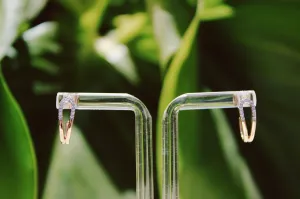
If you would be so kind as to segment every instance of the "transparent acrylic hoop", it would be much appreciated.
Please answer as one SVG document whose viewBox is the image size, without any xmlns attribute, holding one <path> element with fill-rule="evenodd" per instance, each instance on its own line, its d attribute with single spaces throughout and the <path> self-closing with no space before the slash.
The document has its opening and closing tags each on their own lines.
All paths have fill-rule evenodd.
<svg viewBox="0 0 300 199">
<path fill-rule="evenodd" d="M 148 110 L 144 104 L 140 100 L 133 96 L 128 94 L 99 93 L 58 93 L 56 100 L 56 108 L 59 109 L 59 105 L 64 96 L 76 96 L 77 98 L 76 110 L 127 110 L 135 112 L 135 128 L 136 162 L 136 199 L 153 199 L 153 178 L 152 135 L 152 119 L 150 114 Z M 70 105 L 66 104 L 62 109 L 70 109 Z"/>
<path fill-rule="evenodd" d="M 162 154 L 162 169 L 163 173 L 162 186 L 162 199 L 180 199 L 179 192 L 178 167 L 178 115 L 179 111 L 184 110 L 218 109 L 229 108 L 238 108 L 241 100 L 251 100 L 255 107 L 257 102 L 256 95 L 254 91 L 231 91 L 227 92 L 212 92 L 194 93 L 190 93 L 184 94 L 176 98 L 169 104 L 164 113 L 163 120 Z M 250 103 L 243 103 L 243 107 L 250 107 Z"/>
</svg>

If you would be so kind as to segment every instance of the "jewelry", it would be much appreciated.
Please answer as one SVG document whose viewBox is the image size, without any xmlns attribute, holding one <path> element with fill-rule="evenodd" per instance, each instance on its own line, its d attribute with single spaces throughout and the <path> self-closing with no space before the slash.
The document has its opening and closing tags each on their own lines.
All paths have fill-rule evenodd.
<svg viewBox="0 0 300 199">
<path fill-rule="evenodd" d="M 60 140 L 62 144 L 69 144 L 70 137 L 75 115 L 75 111 L 77 107 L 76 103 L 77 104 L 78 97 L 79 96 L 67 94 L 69 95 L 65 95 L 61 101 L 60 100 L 59 107 L 58 117 L 59 121 L 59 126 Z M 70 114 L 70 119 L 67 121 L 65 126 L 64 127 L 63 120 L 63 110 L 67 103 L 68 105 L 69 103 L 71 111 Z"/>
<path fill-rule="evenodd" d="M 252 100 L 248 99 L 241 99 L 238 106 L 240 116 L 239 118 L 239 122 L 241 137 L 244 142 L 252 142 L 255 136 L 256 126 L 256 108 Z M 250 136 L 249 136 L 246 122 L 244 114 L 243 106 L 246 102 L 247 103 L 250 105 L 252 114 L 252 125 L 251 129 Z"/>
</svg>

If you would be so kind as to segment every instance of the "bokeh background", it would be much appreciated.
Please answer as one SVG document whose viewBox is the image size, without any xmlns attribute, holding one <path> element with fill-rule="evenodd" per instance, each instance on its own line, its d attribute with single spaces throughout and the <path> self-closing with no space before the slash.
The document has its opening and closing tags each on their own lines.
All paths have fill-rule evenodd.
<svg viewBox="0 0 300 199">
<path fill-rule="evenodd" d="M 258 98 L 257 112 L 258 116 L 257 134 L 253 144 L 243 144 L 239 134 L 237 110 L 191 111 L 180 113 L 180 194 L 182 199 L 267 198 L 300 198 L 299 180 L 300 176 L 300 116 L 300 2 L 296 0 L 227 0 L 146 0 L 0 0 L 0 199 L 7 199 L 72 199 L 94 198 L 101 199 L 135 198 L 135 174 L 134 117 L 132 112 L 95 111 L 77 111 L 70 146 L 60 145 L 58 138 L 58 124 L 55 103 L 56 92 L 90 92 L 129 93 L 141 99 L 151 112 L 153 119 L 155 186 L 155 197 L 159 198 L 161 135 L 160 123 L 164 109 L 173 98 L 187 92 L 246 90 L 255 90 Z"/>
</svg>

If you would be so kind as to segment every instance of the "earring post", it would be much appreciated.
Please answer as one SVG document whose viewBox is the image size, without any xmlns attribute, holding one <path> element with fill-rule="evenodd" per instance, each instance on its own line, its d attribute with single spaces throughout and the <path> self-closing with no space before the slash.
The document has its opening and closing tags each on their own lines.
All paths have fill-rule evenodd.
<svg viewBox="0 0 300 199">
<path fill-rule="evenodd" d="M 241 100 L 251 100 L 255 107 L 257 102 L 256 95 L 254 91 L 229 91 L 227 92 L 212 92 L 194 93 L 190 93 L 184 94 L 176 98 L 169 104 L 164 113 L 163 118 L 163 133 L 162 141 L 163 145 L 162 148 L 162 169 L 163 173 L 162 184 L 162 199 L 180 199 L 179 192 L 178 167 L 178 117 L 179 111 L 184 110 L 192 110 L 213 109 L 234 108 L 238 108 Z M 243 107 L 249 107 L 252 105 L 249 103 L 243 103 Z"/>
<path fill-rule="evenodd" d="M 77 96 L 76 107 L 77 110 L 120 110 L 133 111 L 135 115 L 135 128 L 136 162 L 136 199 L 153 199 L 153 168 L 152 145 L 152 119 L 150 114 L 147 108 L 140 100 L 133 96 L 128 94 L 110 93 L 58 93 L 56 99 L 56 108 L 59 109 L 59 105 L 64 96 L 69 95 Z M 65 103 L 63 109 L 70 109 L 69 105 Z"/>
</svg>

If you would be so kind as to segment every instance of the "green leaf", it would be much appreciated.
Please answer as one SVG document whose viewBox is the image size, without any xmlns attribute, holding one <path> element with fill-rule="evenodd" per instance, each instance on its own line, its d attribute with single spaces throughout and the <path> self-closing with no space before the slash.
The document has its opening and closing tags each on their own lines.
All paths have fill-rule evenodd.
<svg viewBox="0 0 300 199">
<path fill-rule="evenodd" d="M 132 198 L 132 194 L 125 194 L 125 196 L 120 194 L 109 178 L 102 165 L 98 162 L 93 153 L 84 139 L 82 134 L 78 128 L 73 127 L 71 140 L 69 145 L 63 145 L 59 142 L 58 135 L 55 141 L 53 155 L 49 171 L 44 194 L 43 195 L 43 199 L 50 199 L 56 198 L 58 199 L 69 198 L 78 199 L 87 198 L 108 199 L 106 198 L 120 199 L 124 197 Z"/>
<path fill-rule="evenodd" d="M 215 7 L 209 8 L 204 9 L 203 11 L 199 13 L 199 17 L 204 21 L 208 21 L 222 19 L 230 17 L 232 17 L 234 12 L 233 11 L 232 7 L 229 6 L 225 4 L 222 4 Z"/>
<path fill-rule="evenodd" d="M 187 28 L 186 24 L 192 24 L 192 18 L 190 13 L 184 11 L 191 9 L 182 2 L 178 1 L 174 2 L 169 0 L 148 0 L 148 5 L 152 18 L 154 29 L 154 33 L 156 37 L 160 52 L 160 65 L 163 72 L 167 68 L 170 61 L 173 56 L 181 45 L 182 36 Z M 222 3 L 222 0 L 209 0 L 203 1 L 197 0 L 197 6 L 195 16 L 193 17 L 194 19 L 198 17 L 202 20 L 214 20 L 229 17 L 233 15 L 233 11 L 231 7 Z"/>
<path fill-rule="evenodd" d="M 51 77 L 56 77 L 61 73 L 60 69 L 57 65 L 54 60 L 49 60 L 49 55 L 58 57 L 62 50 L 62 46 L 58 42 L 58 23 L 54 22 L 44 22 L 25 31 L 22 36 L 28 47 L 30 55 L 31 66 Z M 34 93 L 38 95 L 45 94 L 49 94 L 57 92 L 61 90 L 61 86 L 57 83 L 52 81 L 53 82 L 46 82 L 41 80 L 39 81 L 34 81 L 33 88 Z"/>
<path fill-rule="evenodd" d="M 195 39 L 200 21 L 198 17 L 195 17 L 186 31 L 182 39 L 180 48 L 179 49 L 170 65 L 163 82 L 163 86 L 160 98 L 158 115 L 157 132 L 157 150 L 161 151 L 162 144 L 161 141 L 162 133 L 161 124 L 163 113 L 168 104 L 177 96 L 184 93 L 189 92 L 197 92 L 197 61 L 195 43 Z M 197 116 L 193 113 L 191 113 L 185 117 L 181 119 L 181 124 L 180 128 L 188 132 L 196 132 L 197 126 Z M 158 168 L 158 173 L 159 185 L 161 181 L 162 171 Z M 157 159 L 158 167 L 161 168 L 161 163 L 162 165 L 160 154 Z"/>
<path fill-rule="evenodd" d="M 57 38 L 58 26 L 59 25 L 55 22 L 45 22 L 29 29 L 23 33 L 23 37 L 26 42 L 27 42 L 30 52 L 31 56 L 40 56 L 44 54 L 45 53 L 60 53 L 62 50 L 58 42 L 54 40 Z"/>
<path fill-rule="evenodd" d="M 162 144 L 161 141 L 162 133 L 161 124 L 163 113 L 168 104 L 177 96 L 183 93 L 190 92 L 197 92 L 197 61 L 195 43 L 195 39 L 200 21 L 198 17 L 194 17 L 182 39 L 175 27 L 177 23 L 171 13 L 165 10 L 154 2 L 148 4 L 155 7 L 152 8 L 153 19 L 154 18 L 153 25 L 159 47 L 161 51 L 162 62 L 161 63 L 162 68 L 165 69 L 165 65 L 178 48 L 178 51 L 171 62 L 164 79 L 159 105 L 157 129 L 157 151 L 161 151 Z M 190 132 L 196 132 L 197 126 L 197 119 L 195 113 L 191 113 L 182 119 L 181 120 L 182 124 L 180 128 Z M 161 185 L 161 179 L 162 173 L 161 169 L 158 169 L 158 173 L 159 185 Z M 162 164 L 160 154 L 157 159 L 158 168 L 161 168 Z M 166 25 L 164 24 L 170 24 L 164 29 L 160 29 Z M 163 38 L 168 36 L 170 40 Z M 174 35 L 174 37 L 170 37 L 170 35 Z M 160 19 L 156 18 L 160 16 Z M 167 19 L 168 23 L 165 23 Z M 179 40 L 180 42 L 180 48 L 179 45 Z"/>
<path fill-rule="evenodd" d="M 100 37 L 96 40 L 94 45 L 97 53 L 119 72 L 132 84 L 137 85 L 140 80 L 136 68 L 135 64 L 131 56 L 130 51 L 127 45 L 130 42 L 140 35 L 145 27 L 148 20 L 146 15 L 143 13 L 137 13 L 130 15 L 119 15 L 115 17 L 113 22 L 116 28 L 110 31 L 107 35 Z"/>
<path fill-rule="evenodd" d="M 147 15 L 146 16 L 146 13 L 139 12 L 141 13 L 137 13 L 130 15 L 120 15 L 114 18 L 113 22 L 116 28 L 113 33 L 115 36 L 118 42 L 125 44 L 131 41 L 141 34 L 144 28 L 146 28 L 146 27 L 149 22 Z"/>
<path fill-rule="evenodd" d="M 84 59 L 87 55 L 88 57 L 91 52 L 94 52 L 94 43 L 96 39 L 98 36 L 98 29 L 101 25 L 104 14 L 109 2 L 108 0 L 95 0 L 90 8 L 84 11 L 79 17 L 80 28 L 82 33 L 79 35 L 79 39 L 82 45 L 82 49 L 80 53 L 80 56 Z"/>
<path fill-rule="evenodd" d="M 59 0 L 60 3 L 66 8 L 72 12 L 76 15 L 80 16 L 82 14 L 93 7 L 94 6 L 96 2 L 101 2 L 97 0 L 84 0 L 86 1 L 80 0 Z M 101 1 L 104 2 L 106 1 Z"/>
<path fill-rule="evenodd" d="M 176 22 L 174 18 L 171 13 L 160 6 L 153 2 L 154 3 L 151 2 L 150 4 L 149 2 L 153 24 L 154 32 L 157 42 L 159 49 L 161 70 L 164 71 L 167 67 L 168 62 L 177 50 L 179 45 L 180 45 L 181 37 L 180 33 L 177 28 Z"/>
<path fill-rule="evenodd" d="M 95 49 L 98 54 L 109 63 L 131 83 L 135 85 L 136 85 L 140 82 L 139 77 L 136 70 L 136 67 L 130 54 L 129 48 L 126 45 L 119 43 L 113 35 L 107 35 L 109 36 L 101 37 L 95 41 Z"/>
<path fill-rule="evenodd" d="M 78 20 L 78 24 L 79 34 L 71 35 L 76 38 L 80 45 L 81 45 L 78 54 L 80 61 L 84 60 L 89 56 L 94 55 L 94 43 L 98 36 L 98 30 L 101 25 L 103 18 L 104 14 L 109 3 L 109 0 L 90 0 L 86 1 L 78 0 L 60 0 L 61 4 L 63 5 L 74 14 L 74 19 Z"/>
<path fill-rule="evenodd" d="M 93 34 L 96 34 L 98 30 L 98 28 L 101 24 L 103 17 L 105 11 L 109 2 L 108 0 L 94 0 L 93 4 L 86 10 L 80 15 L 80 19 L 82 30 L 90 32 L 91 36 Z"/>
<path fill-rule="evenodd" d="M 0 173 L 1 178 L 0 183 L 0 198 L 13 198 L 20 199 L 37 198 L 37 172 L 35 155 L 28 128 L 23 115 L 17 103 L 11 93 L 0 70 L 0 112 L 1 116 L 0 121 L 0 144 L 1 148 L 0 157 L 1 160 Z M 11 48 L 11 45 L 18 35 L 22 25 L 29 19 L 37 14 L 41 10 L 45 3 L 43 0 L 37 2 L 33 1 L 4 0 L 0 2 L 0 62 Z"/>
<path fill-rule="evenodd" d="M 47 2 L 47 0 L 26 0 L 25 11 L 25 18 L 27 19 L 31 19 L 35 17 L 36 17 L 36 16 L 46 4 Z"/>
<path fill-rule="evenodd" d="M 157 65 L 159 61 L 158 55 L 159 57 L 158 49 L 158 45 L 157 47 L 156 41 L 153 34 L 149 31 L 144 33 L 133 42 L 129 46 L 131 51 L 137 56 L 146 61 L 148 61 Z"/>
<path fill-rule="evenodd" d="M 0 60 L 5 56 L 8 50 L 15 39 L 19 33 L 22 24 L 33 17 L 42 9 L 45 4 L 46 0 L 39 0 L 38 2 L 35 0 L 20 1 L 18 0 L 2 0 L 0 3 Z"/>
<path fill-rule="evenodd" d="M 0 198 L 26 199 L 37 198 L 37 172 L 35 155 L 33 147 L 28 128 L 20 108 L 7 87 L 5 80 L 1 72 L 0 73 L 0 116 L 1 114 L 0 121 L 0 172 Z"/>
<path fill-rule="evenodd" d="M 114 25 L 117 27 L 106 34 L 106 35 L 98 38 L 95 42 L 95 49 L 98 54 L 109 63 L 128 80 L 131 84 L 137 85 L 140 81 L 138 74 L 137 69 L 131 55 L 131 51 L 140 57 L 156 63 L 157 61 L 157 47 L 152 32 L 152 28 L 149 20 L 146 13 L 139 12 L 134 14 L 128 15 L 119 15 L 114 18 Z"/>
<path fill-rule="evenodd" d="M 200 1 L 198 0 L 198 4 L 200 3 L 204 3 L 204 7 L 205 9 L 210 8 L 216 7 L 222 4 L 223 4 L 223 0 L 206 0 L 203 2 L 204 1 Z"/>
<path fill-rule="evenodd" d="M 0 3 L 0 60 L 5 56 L 10 46 L 16 37 L 18 33 L 20 24 L 21 24 L 24 19 L 24 17 L 22 13 L 23 11 L 24 1 L 12 0 L 2 0 Z"/>
<path fill-rule="evenodd" d="M 190 5 L 196 7 L 199 3 L 203 3 L 204 1 L 205 6 L 204 4 L 204 7 L 207 8 L 218 6 L 218 5 L 223 3 L 223 0 L 208 0 L 202 1 L 196 0 L 186 0 Z"/>
<path fill-rule="evenodd" d="M 53 75 L 57 75 L 59 71 L 59 68 L 54 64 L 49 61 L 43 57 L 43 55 L 48 54 L 53 54 L 58 55 L 58 53 L 61 53 L 62 49 L 57 40 L 56 39 L 58 32 L 58 24 L 54 22 L 45 22 L 43 23 L 38 25 L 34 27 L 29 29 L 23 33 L 23 37 L 28 46 L 31 57 L 32 66 L 40 69 L 41 70 Z"/>
</svg>

